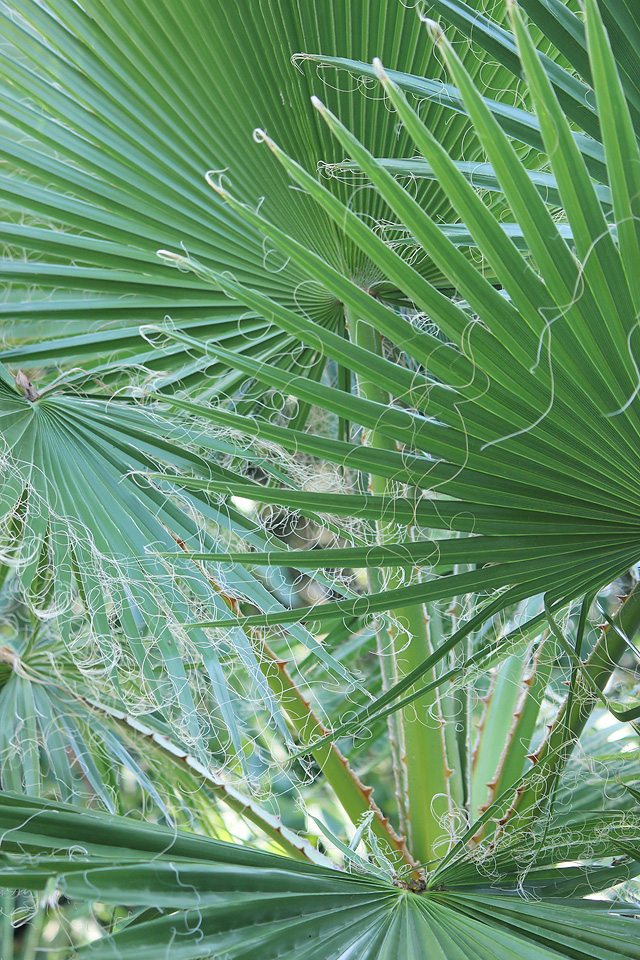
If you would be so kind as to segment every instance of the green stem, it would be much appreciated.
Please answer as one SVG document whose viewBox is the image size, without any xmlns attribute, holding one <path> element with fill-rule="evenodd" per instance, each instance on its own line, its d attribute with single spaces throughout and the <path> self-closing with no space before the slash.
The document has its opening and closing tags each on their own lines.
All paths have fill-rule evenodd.
<svg viewBox="0 0 640 960">
<path fill-rule="evenodd" d="M 517 686 L 517 696 L 512 710 L 507 710 L 505 716 L 509 723 L 509 729 L 503 733 L 503 743 L 498 742 L 494 755 L 495 765 L 489 780 L 484 783 L 486 794 L 483 803 L 477 808 L 480 815 L 513 784 L 520 780 L 526 764 L 526 759 L 543 698 L 547 688 L 551 671 L 552 659 L 545 653 L 544 640 L 534 655 L 531 663 L 513 681 Z M 485 841 L 496 833 L 496 820 L 489 820 L 474 838 L 474 842 Z M 494 720 L 485 715 L 485 728 Z M 502 667 L 517 659 L 513 657 L 503 662 Z"/>
<path fill-rule="evenodd" d="M 409 831 L 407 803 L 408 789 L 406 765 L 404 761 L 406 750 L 401 712 L 392 712 L 387 718 L 387 728 L 391 753 L 395 792 L 399 823 L 401 832 L 408 836 Z M 396 685 L 399 679 L 394 647 L 388 632 L 378 619 L 376 621 L 375 630 L 377 651 L 382 681 L 382 688 L 385 693 Z M 383 590 L 385 586 L 380 570 L 369 567 L 368 574 L 369 589 L 373 593 Z"/>
<path fill-rule="evenodd" d="M 404 838 L 396 834 L 391 825 L 372 799 L 372 788 L 364 785 L 359 779 L 335 744 L 328 742 L 310 751 L 314 759 L 318 764 L 344 810 L 354 825 L 365 813 L 374 812 L 371 828 L 376 836 L 383 844 L 398 852 L 406 865 L 415 865 L 406 847 Z M 289 718 L 292 727 L 300 738 L 303 744 L 313 742 L 327 734 L 327 730 L 313 711 L 310 704 L 304 697 L 289 673 L 285 662 L 278 659 L 262 640 L 260 662 L 266 678 L 280 705 Z"/>
<path fill-rule="evenodd" d="M 26 935 L 22 956 L 22 960 L 36 960 L 36 955 L 39 950 L 43 930 L 48 911 L 48 902 L 55 890 L 55 878 L 47 881 L 46 885 L 38 902 L 38 909 L 29 926 Z"/>
<path fill-rule="evenodd" d="M 337 366 L 337 388 L 345 393 L 351 393 L 351 386 L 352 374 L 350 369 L 339 364 Z M 348 419 L 340 417 L 338 427 L 338 439 L 345 441 L 350 441 L 350 424 Z M 346 337 L 346 327 L 344 314 L 342 312 L 339 318 L 336 332 L 342 337 Z"/>
<path fill-rule="evenodd" d="M 407 806 L 406 813 L 412 855 L 423 864 L 433 861 L 446 852 L 451 837 L 446 823 L 453 812 L 450 782 L 452 771 L 448 762 L 445 740 L 445 711 L 442 705 L 443 690 L 435 689 L 404 709 L 401 714 L 402 735 L 392 746 L 402 743 L 405 753 L 395 759 L 402 772 L 400 782 L 407 780 Z M 391 609 L 392 625 L 389 629 L 393 675 L 405 676 L 433 652 L 425 606 L 421 605 Z M 381 338 L 373 327 L 347 314 L 349 331 L 356 344 L 374 354 L 381 352 Z M 358 376 L 359 395 L 388 407 L 390 396 L 372 380 Z M 393 497 L 395 492 L 393 482 L 371 474 L 368 486 L 373 494 Z M 396 451 L 396 444 L 391 438 L 380 435 L 374 428 L 363 440 L 370 447 Z M 397 525 L 390 523 L 379 523 L 377 532 L 380 542 L 394 542 L 398 536 Z M 403 570 L 389 569 L 386 574 L 384 584 L 386 589 L 391 590 L 404 584 L 406 575 Z M 370 580 L 370 589 L 379 589 L 379 574 L 377 570 Z M 434 671 L 426 680 L 436 680 Z"/>
<path fill-rule="evenodd" d="M 2 908 L 1 929 L 2 933 L 0 941 L 0 955 L 3 960 L 13 960 L 14 954 L 14 932 L 12 924 L 12 917 L 15 904 L 15 891 L 7 889 L 2 891 Z"/>
<path fill-rule="evenodd" d="M 620 608 L 610 626 L 606 627 L 583 666 L 573 696 L 567 699 L 558 714 L 548 736 L 537 754 L 538 762 L 543 761 L 541 777 L 527 787 L 517 799 L 514 808 L 519 817 L 530 818 L 550 794 L 554 783 L 570 756 L 590 716 L 598 701 L 594 695 L 594 687 L 603 692 L 626 648 L 627 644 L 622 634 L 631 641 L 640 629 L 640 583 L 637 583 Z M 555 751 L 559 751 L 552 760 L 546 760 Z"/>
</svg>

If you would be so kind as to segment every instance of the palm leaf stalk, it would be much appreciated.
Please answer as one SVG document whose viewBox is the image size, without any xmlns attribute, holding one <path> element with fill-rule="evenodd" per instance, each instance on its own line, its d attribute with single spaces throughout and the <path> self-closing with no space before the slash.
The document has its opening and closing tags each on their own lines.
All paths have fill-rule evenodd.
<svg viewBox="0 0 640 960">
<path fill-rule="evenodd" d="M 370 817 L 371 829 L 380 842 L 399 852 L 404 863 L 414 866 L 414 861 L 406 846 L 404 838 L 395 832 L 388 817 L 383 815 L 372 796 L 373 788 L 362 783 L 351 768 L 348 762 L 334 743 L 326 743 L 310 751 L 352 823 L 358 823 L 363 816 Z M 309 702 L 297 687 L 287 669 L 286 662 L 280 661 L 263 641 L 261 645 L 262 661 L 267 679 L 280 705 L 290 719 L 291 724 L 302 743 L 313 743 L 326 736 L 326 729 L 315 715 Z"/>
<path fill-rule="evenodd" d="M 394 765 L 406 778 L 405 800 L 409 808 L 403 813 L 412 850 L 419 861 L 427 862 L 437 859 L 437 849 L 450 838 L 446 824 L 453 816 L 450 780 L 454 770 L 448 759 L 441 691 L 436 686 L 430 694 L 404 710 L 398 738 L 402 753 L 394 758 Z M 428 613 L 421 605 L 393 609 L 393 624 L 387 633 L 390 640 L 391 676 L 399 680 L 399 670 L 406 674 L 433 652 Z M 374 328 L 346 314 L 348 327 L 357 346 L 371 353 L 381 353 L 380 338 Z M 369 569 L 369 582 L 372 593 L 381 588 L 388 590 L 398 589 L 405 580 L 405 570 L 390 568 L 382 581 L 377 570 Z M 360 396 L 381 406 L 389 406 L 390 396 L 372 380 L 360 375 L 358 379 L 358 391 Z M 393 485 L 389 480 L 370 475 L 368 486 L 373 496 L 394 497 Z M 396 441 L 373 430 L 367 434 L 367 442 L 370 447 L 397 451 Z M 398 532 L 395 524 L 377 523 L 378 542 L 387 543 L 397 540 Z M 386 643 L 378 641 L 380 661 L 384 664 Z M 429 679 L 435 679 L 433 672 Z"/>
</svg>

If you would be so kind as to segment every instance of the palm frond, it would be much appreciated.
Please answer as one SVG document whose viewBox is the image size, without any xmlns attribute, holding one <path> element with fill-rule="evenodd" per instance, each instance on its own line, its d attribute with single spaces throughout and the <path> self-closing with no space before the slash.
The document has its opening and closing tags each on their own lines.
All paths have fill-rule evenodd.
<svg viewBox="0 0 640 960">
<path fill-rule="evenodd" d="M 416 602 L 466 591 L 508 586 L 528 595 L 545 591 L 552 602 L 568 601 L 621 575 L 637 560 L 639 537 L 632 500 L 636 484 L 632 457 L 637 429 L 637 374 L 633 351 L 635 308 L 627 277 L 631 275 L 609 230 L 597 194 L 551 84 L 521 23 L 516 19 L 516 33 L 565 211 L 574 235 L 571 247 L 559 232 L 544 201 L 449 43 L 437 40 L 536 262 L 524 259 L 381 65 L 376 68 L 393 106 L 503 285 L 500 293 L 473 268 L 416 201 L 324 105 L 316 104 L 332 131 L 428 256 L 446 273 L 467 308 L 446 297 L 378 239 L 365 223 L 266 139 L 289 173 L 369 256 L 441 332 L 441 340 L 385 306 L 262 214 L 246 209 L 223 188 L 217 190 L 233 208 L 345 303 L 350 311 L 403 348 L 416 362 L 417 372 L 401 370 L 355 345 L 348 347 L 352 370 L 376 369 L 395 399 L 388 410 L 367 399 L 347 397 L 266 364 L 237 359 L 238 366 L 265 386 L 277 388 L 399 442 L 397 477 L 421 489 L 445 494 L 443 515 L 429 524 L 446 532 L 471 529 L 475 536 L 360 549 L 343 548 L 300 556 L 300 567 L 434 563 L 446 567 L 467 560 L 479 569 L 365 598 L 370 612 L 390 609 L 396 601 Z M 339 346 L 331 334 L 236 280 L 221 280 L 204 266 L 179 256 L 179 262 L 220 283 L 291 333 L 337 358 Z M 359 609 L 357 599 L 289 613 L 249 617 L 246 625 L 291 623 L 312 615 L 318 621 Z M 298 505 L 321 512 L 327 507 L 310 494 L 297 500 Z M 501 511 L 502 524 L 483 526 L 490 509 Z M 208 343 L 200 350 L 231 359 L 218 344 Z M 616 69 L 610 57 L 597 73 L 614 78 Z M 256 554 L 256 563 L 277 562 L 276 553 Z M 423 499 L 424 509 L 437 514 L 441 503 Z M 334 448 L 343 461 L 353 447 Z M 496 539 L 498 528 L 513 540 Z"/>
<path fill-rule="evenodd" d="M 154 957 L 170 944 L 172 953 L 187 960 L 222 952 L 235 959 L 259 950 L 262 957 L 348 958 L 356 949 L 359 956 L 371 958 L 394 954 L 421 957 L 434 950 L 448 960 L 472 954 L 482 960 L 577 958 L 635 958 L 640 956 L 636 933 L 638 920 L 615 915 L 609 904 L 597 905 L 590 901 L 524 903 L 507 896 L 454 889 L 412 892 L 410 879 L 400 887 L 373 874 L 351 875 L 287 860 L 248 848 L 142 824 L 6 794 L 0 797 L 0 825 L 5 832 L 5 858 L 0 868 L 0 884 L 42 889 L 48 877 L 55 876 L 57 888 L 68 897 L 154 907 L 164 914 L 156 919 L 128 926 L 84 949 L 81 957 Z M 12 865 L 12 852 L 27 849 L 39 857 L 31 864 Z M 76 854 L 72 862 L 65 856 L 62 836 L 73 838 Z"/>
<path fill-rule="evenodd" d="M 319 81 L 313 72 L 293 69 L 291 56 L 321 50 L 337 56 L 387 56 L 407 70 L 439 78 L 443 68 L 422 41 L 419 21 L 396 2 L 335 2 L 327 18 L 292 2 L 226 3 L 195 10 L 187 3 L 143 3 L 135 11 L 92 0 L 80 5 L 13 0 L 0 8 L 3 36 L 1 135 L 5 167 L 0 183 L 8 297 L 0 308 L 5 342 L 4 361 L 33 367 L 82 363 L 86 372 L 113 386 L 122 382 L 122 364 L 167 386 L 176 383 L 201 391 L 204 373 L 217 376 L 216 393 L 231 392 L 240 384 L 234 368 L 193 365 L 181 349 L 151 351 L 137 331 L 142 323 L 159 323 L 168 315 L 180 327 L 206 339 L 215 328 L 233 350 L 250 355 L 290 354 L 293 342 L 263 320 L 231 306 L 214 289 L 157 261 L 156 249 L 180 246 L 216 271 L 229 270 L 289 304 L 297 303 L 324 325 L 335 327 L 340 313 L 334 300 L 302 271 L 286 261 L 254 230 L 212 196 L 203 179 L 206 170 L 226 171 L 244 200 L 270 211 L 284 228 L 349 274 L 375 285 L 380 274 L 301 193 L 291 190 L 277 163 L 266 161 L 257 192 L 250 142 L 252 129 L 259 123 L 273 131 L 306 169 L 315 170 L 317 163 L 341 159 L 338 148 L 307 104 Z M 348 110 L 351 124 L 377 153 L 402 156 L 409 143 L 381 102 L 340 89 L 329 78 L 321 84 L 330 103 Z M 473 159 L 480 149 L 469 122 L 461 117 L 452 124 L 436 106 L 429 113 L 453 154 Z M 468 54 L 470 68 L 509 93 L 516 84 L 503 69 Z M 373 223 L 387 218 L 385 204 L 375 192 L 364 190 L 356 198 L 357 208 Z M 454 213 L 435 183 L 423 183 L 418 192 L 444 220 Z M 347 27 L 348 17 L 369 27 L 357 32 Z M 335 183 L 335 190 L 345 201 L 352 191 Z"/>
</svg>

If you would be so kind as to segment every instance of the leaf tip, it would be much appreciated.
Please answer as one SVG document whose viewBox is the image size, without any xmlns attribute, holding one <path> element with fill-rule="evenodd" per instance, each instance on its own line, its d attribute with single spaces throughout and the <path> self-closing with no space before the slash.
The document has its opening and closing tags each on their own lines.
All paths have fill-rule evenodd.
<svg viewBox="0 0 640 960">
<path fill-rule="evenodd" d="M 174 264 L 180 262 L 183 258 L 178 254 L 172 251 L 164 249 L 158 249 L 156 252 L 156 256 L 163 261 L 168 262 Z"/>
<path fill-rule="evenodd" d="M 266 143 L 271 149 L 275 148 L 275 144 L 262 128 L 256 126 L 252 133 L 252 137 L 255 143 Z"/>
<path fill-rule="evenodd" d="M 226 199 L 228 195 L 221 183 L 220 175 L 220 171 L 210 170 L 205 173 L 205 179 L 207 183 L 221 198 Z M 219 179 L 213 179 L 217 177 Z"/>
<path fill-rule="evenodd" d="M 445 39 L 445 35 L 443 30 L 439 23 L 430 18 L 419 13 L 421 20 L 424 24 L 430 38 L 435 44 Z"/>
</svg>

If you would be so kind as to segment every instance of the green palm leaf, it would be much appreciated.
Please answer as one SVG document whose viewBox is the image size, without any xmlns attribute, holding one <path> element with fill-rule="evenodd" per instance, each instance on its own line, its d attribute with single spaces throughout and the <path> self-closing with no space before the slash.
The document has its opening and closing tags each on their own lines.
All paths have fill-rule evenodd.
<svg viewBox="0 0 640 960">
<path fill-rule="evenodd" d="M 196 466 L 210 476 L 212 467 L 189 449 L 177 444 L 171 427 L 156 416 L 129 404 L 52 395 L 29 400 L 4 370 L 0 391 L 0 415 L 5 445 L 5 481 L 2 492 L 3 536 L 11 564 L 18 568 L 21 585 L 37 609 L 56 611 L 66 644 L 78 646 L 72 631 L 78 589 L 91 626 L 83 641 L 87 657 L 108 670 L 119 694 L 126 699 L 126 670 L 140 671 L 143 687 L 155 709 L 166 710 L 196 747 L 196 756 L 206 762 L 204 738 L 215 734 L 202 729 L 194 699 L 194 689 L 185 667 L 188 655 L 180 639 L 181 624 L 192 619 L 192 604 L 203 603 L 230 616 L 229 605 L 203 571 L 187 560 L 184 550 L 200 542 L 198 526 L 170 497 L 171 487 L 161 489 L 132 474 L 166 461 L 179 469 Z M 217 651 L 202 634 L 195 638 L 196 656 L 213 692 L 223 729 L 230 736 L 233 752 L 242 753 L 237 696 L 227 682 Z M 242 629 L 227 635 L 251 680 L 286 735 L 278 709 L 260 669 L 255 651 Z M 251 535 L 245 517 L 226 508 L 211 511 L 211 519 L 224 528 Z M 260 606 L 274 599 L 262 583 L 237 567 L 238 583 L 246 596 L 247 586 Z M 297 636 L 346 680 L 349 673 L 305 630 Z M 157 557 L 158 547 L 173 554 L 170 564 Z M 221 454 L 226 446 L 210 440 L 208 448 Z M 233 592 L 236 578 L 232 575 L 226 587 Z"/>
<path fill-rule="evenodd" d="M 422 41 L 419 21 L 394 0 L 332 3 L 331 16 L 317 17 L 314 8 L 273 0 L 193 9 L 191 4 L 143 3 L 135 11 L 92 0 L 82 5 L 19 0 L 0 12 L 5 48 L 0 77 L 2 88 L 2 147 L 6 165 L 0 184 L 5 214 L 0 233 L 7 250 L 5 273 L 12 290 L 2 310 L 7 361 L 27 365 L 87 363 L 103 382 L 120 383 L 122 364 L 147 371 L 166 386 L 177 381 L 201 390 L 203 372 L 227 375 L 215 385 L 218 393 L 238 387 L 237 373 L 225 366 L 192 364 L 182 350 L 152 351 L 137 333 L 141 323 L 159 323 L 167 315 L 196 336 L 222 336 L 233 350 L 251 355 L 289 354 L 293 341 L 255 317 L 233 307 L 209 285 L 171 269 L 156 259 L 156 249 L 181 246 L 215 270 L 229 270 L 291 304 L 296 302 L 324 325 L 336 326 L 339 314 L 334 298 L 263 242 L 262 237 L 212 196 L 203 179 L 207 169 L 225 170 L 244 199 L 255 205 L 264 192 L 266 205 L 285 229 L 355 277 L 375 286 L 381 275 L 300 192 L 292 192 L 277 163 L 266 161 L 258 192 L 249 140 L 257 123 L 270 128 L 309 171 L 321 161 L 341 160 L 340 151 L 307 107 L 309 95 L 321 86 L 332 104 L 349 110 L 350 122 L 378 153 L 402 156 L 409 144 L 382 104 L 320 82 L 314 72 L 293 69 L 290 56 L 309 51 L 366 59 L 383 54 L 406 69 L 439 78 L 443 69 Z M 454 124 L 435 106 L 429 114 L 454 154 L 473 159 L 480 150 L 469 123 L 461 116 Z M 356 207 L 374 222 L 386 216 L 385 203 L 373 192 L 361 191 Z M 419 194 L 444 219 L 454 214 L 436 184 L 424 182 Z M 486 82 L 504 86 L 504 97 L 515 84 L 504 69 L 486 64 Z M 485 69 L 476 54 L 467 58 L 474 73 Z M 346 27 L 348 19 L 371 26 L 356 32 Z M 337 193 L 346 199 L 351 190 L 335 184 Z M 305 353 L 299 358 L 302 369 L 313 358 Z"/>
<path fill-rule="evenodd" d="M 168 821 L 200 822 L 209 832 L 216 821 L 214 804 L 228 807 L 272 839 L 290 855 L 323 862 L 324 858 L 304 839 L 287 828 L 280 818 L 250 795 L 239 790 L 224 773 L 208 767 L 191 755 L 188 743 L 177 740 L 174 728 L 159 719 L 158 713 L 143 720 L 127 713 L 127 707 L 109 682 L 99 682 L 95 666 L 79 670 L 52 624 L 35 619 L 21 597 L 16 576 L 8 580 L 0 593 L 0 703 L 0 784 L 3 789 L 35 796 L 57 795 L 64 801 L 80 805 L 96 799 L 111 813 L 124 813 L 131 799 L 123 790 L 121 772 L 127 772 Z M 190 797 L 187 803 L 176 791 L 177 784 Z M 215 827 L 224 837 L 228 833 L 220 820 Z"/>
<path fill-rule="evenodd" d="M 261 382 L 358 422 L 400 443 L 410 460 L 399 453 L 397 479 L 446 494 L 444 515 L 429 524 L 446 531 L 460 529 L 450 514 L 456 510 L 473 537 L 456 541 L 419 541 L 409 545 L 332 551 L 300 556 L 301 567 L 405 563 L 490 563 L 482 549 L 496 548 L 489 567 L 365 599 L 370 611 L 467 590 L 501 586 L 521 589 L 525 595 L 545 590 L 553 601 L 568 600 L 619 576 L 638 559 L 640 542 L 633 499 L 638 376 L 633 353 L 635 309 L 622 252 L 609 233 L 598 197 L 545 71 L 518 20 L 516 33 L 564 208 L 574 233 L 575 256 L 558 231 L 545 203 L 451 47 L 439 41 L 476 130 L 536 261 L 529 264 L 506 237 L 493 216 L 382 68 L 377 69 L 394 107 L 504 287 L 505 297 L 486 281 L 441 233 L 425 211 L 326 107 L 318 105 L 328 125 L 429 257 L 446 273 L 472 313 L 440 294 L 408 264 L 392 253 L 360 220 L 269 141 L 273 154 L 334 220 L 443 332 L 446 344 L 383 305 L 263 215 L 244 208 L 223 189 L 218 190 L 238 212 L 346 304 L 349 311 L 404 348 L 427 373 L 403 373 L 359 347 L 350 347 L 350 363 L 355 371 L 378 366 L 397 401 L 388 410 L 364 398 L 348 398 L 268 365 L 237 359 L 238 366 Z M 222 278 L 228 290 L 290 332 L 337 358 L 338 344 L 316 324 L 297 317 L 263 294 Z M 517 541 L 495 540 L 496 526 L 485 534 L 480 512 L 490 506 L 502 511 L 504 534 L 518 532 Z M 358 600 L 325 605 L 312 612 L 316 620 L 358 609 Z M 249 618 L 247 625 L 300 621 L 312 611 Z M 596 73 L 596 92 L 616 74 L 610 55 Z M 217 282 L 205 266 L 179 256 L 178 261 Z M 311 494 L 297 502 L 305 509 L 326 510 Z M 231 360 L 222 348 L 211 343 L 199 349 Z M 257 554 L 256 563 L 277 562 L 276 554 Z M 622 196 L 628 196 L 629 185 L 618 179 Z M 518 523 L 526 518 L 533 525 L 527 533 Z M 611 538 L 606 526 L 616 518 Z M 621 93 L 615 106 L 625 108 Z"/>
<path fill-rule="evenodd" d="M 523 903 L 509 896 L 461 887 L 412 893 L 409 882 L 398 885 L 366 873 L 358 875 L 298 863 L 244 847 L 88 812 L 78 813 L 72 808 L 5 795 L 0 798 L 0 826 L 5 832 L 5 858 L 0 868 L 0 883 L 42 889 L 50 876 L 67 897 L 158 908 L 167 915 L 126 927 L 80 952 L 85 957 L 153 957 L 168 949 L 178 958 L 205 958 L 219 952 L 236 959 L 257 951 L 264 957 L 344 958 L 354 955 L 369 958 L 404 956 L 420 959 L 436 954 L 449 960 L 465 957 L 537 960 L 565 957 L 609 959 L 640 956 L 636 934 L 638 921 L 615 915 L 608 906 L 587 901 Z M 14 849 L 39 854 L 32 864 L 11 865 Z M 72 862 L 61 854 L 72 837 L 76 854 Z"/>
<path fill-rule="evenodd" d="M 232 208 L 344 304 L 352 339 L 359 324 L 366 324 L 409 357 L 406 370 L 357 341 L 346 345 L 331 332 L 260 291 L 179 253 L 165 256 L 224 289 L 304 344 L 348 364 L 358 377 L 373 377 L 391 399 L 390 405 L 365 395 L 350 397 L 264 362 L 235 357 L 236 366 L 261 384 L 358 424 L 375 438 L 372 448 L 281 428 L 229 409 L 175 400 L 174 407 L 270 441 L 394 481 L 383 495 L 320 495 L 295 489 L 295 483 L 267 487 L 235 481 L 231 489 L 258 503 L 279 503 L 312 515 L 327 513 L 393 519 L 399 534 L 389 542 L 350 543 L 299 553 L 299 569 L 407 568 L 410 578 L 384 581 L 364 596 L 339 599 L 283 612 L 270 609 L 235 620 L 250 629 L 314 622 L 322 628 L 345 617 L 403 612 L 457 596 L 500 593 L 437 647 L 412 658 L 405 677 L 346 723 L 339 723 L 332 736 L 353 733 L 443 686 L 453 673 L 437 666 L 482 622 L 514 602 L 543 593 L 550 625 L 561 639 L 549 605 L 559 609 L 583 594 L 592 595 L 634 566 L 640 555 L 634 452 L 638 428 L 638 370 L 632 345 L 637 322 L 633 273 L 635 230 L 629 221 L 633 194 L 620 150 L 637 166 L 639 152 L 631 133 L 618 142 L 613 124 L 603 125 L 615 220 L 621 236 L 608 229 L 611 207 L 592 180 L 581 144 L 565 117 L 545 68 L 516 12 L 515 32 L 555 182 L 572 234 L 570 245 L 500 124 L 451 47 L 438 32 L 435 36 L 503 194 L 518 222 L 531 257 L 524 257 L 474 190 L 464 169 L 454 162 L 380 64 L 373 66 L 396 112 L 503 288 L 501 292 L 476 270 L 419 203 L 323 103 L 315 103 L 334 135 L 429 259 L 444 273 L 457 296 L 447 297 L 261 131 L 259 135 L 292 178 L 414 305 L 399 311 L 382 302 L 259 211 L 247 207 L 213 178 L 210 183 Z M 615 631 L 594 648 L 574 699 L 575 673 L 569 700 L 543 750 L 545 762 L 539 784 L 523 786 L 518 803 L 524 814 L 549 796 L 597 695 L 617 717 L 636 718 L 636 702 L 618 708 L 601 693 L 638 624 L 637 590 Z M 592 5 L 587 9 L 596 98 L 623 116 L 626 108 L 613 57 Z M 297 563 L 291 553 L 198 551 L 193 559 L 258 566 Z M 233 362 L 233 356 L 216 342 L 200 343 L 180 333 L 169 335 L 200 353 Z M 224 494 L 223 484 L 194 481 L 194 488 Z M 409 693 L 418 679 L 436 668 L 443 674 Z M 188 623 L 188 629 L 220 627 L 215 619 Z M 393 515 L 397 491 L 407 495 Z"/>
<path fill-rule="evenodd" d="M 243 306 L 230 304 L 223 290 L 158 260 L 156 249 L 180 245 L 220 275 L 229 271 L 293 308 L 299 306 L 336 340 L 344 343 L 342 311 L 334 293 L 318 285 L 307 269 L 283 260 L 257 229 L 214 197 L 203 178 L 207 168 L 233 169 L 233 181 L 246 201 L 258 204 L 253 161 L 243 144 L 257 121 L 278 130 L 305 170 L 341 158 L 341 150 L 312 111 L 301 108 L 318 82 L 314 71 L 301 75 L 290 66 L 291 54 L 322 49 L 337 56 L 402 55 L 402 66 L 439 78 L 443 68 L 422 41 L 420 24 L 401 5 L 389 3 L 370 18 L 370 3 L 334 5 L 331 18 L 317 18 L 314 10 L 266 2 L 248 17 L 241 6 L 179 11 L 174 4 L 144 4 L 134 12 L 91 0 L 83 6 L 19 0 L 11 10 L 3 8 L 2 141 L 6 164 L 0 184 L 9 291 L 3 308 L 6 363 L 46 369 L 34 388 L 18 391 L 3 367 L 0 414 L 8 461 L 2 504 L 10 557 L 34 606 L 59 613 L 65 643 L 75 643 L 69 615 L 78 593 L 91 623 L 90 652 L 109 672 L 124 700 L 127 671 L 140 671 L 147 709 L 156 709 L 190 741 L 199 760 L 206 764 L 210 736 L 243 759 L 242 703 L 210 637 L 198 629 L 182 630 L 205 607 L 216 620 L 230 617 L 230 610 L 203 570 L 184 555 L 184 548 L 217 547 L 171 498 L 177 489 L 167 482 L 152 485 L 131 473 L 164 468 L 232 478 L 183 447 L 194 442 L 206 456 L 234 453 L 230 445 L 171 430 L 161 419 L 126 402 L 83 399 L 76 390 L 101 390 L 151 379 L 156 389 L 179 384 L 202 394 L 227 395 L 248 379 L 235 357 L 321 378 L 325 356 Z M 264 206 L 299 243 L 328 258 L 331 267 L 373 290 L 384 280 L 384 296 L 397 296 L 378 266 L 302 193 L 293 191 L 277 160 L 268 160 L 260 190 L 268 188 Z M 377 152 L 402 155 L 409 145 L 383 104 L 336 91 L 324 85 L 331 103 L 348 105 L 352 123 Z M 252 641 L 230 618 L 224 637 L 283 736 L 289 737 Z M 265 548 L 279 544 L 255 532 L 237 511 L 212 507 L 204 495 L 180 494 L 184 505 L 206 515 L 206 522 Z M 454 155 L 473 159 L 482 149 L 467 118 L 450 119 L 436 106 L 429 113 Z M 262 610 L 275 602 L 263 579 L 238 566 L 224 577 L 228 587 Z M 354 679 L 308 630 L 295 626 L 290 633 L 351 687 Z M 439 218 L 458 219 L 436 182 L 425 180 L 418 194 Z M 374 222 L 390 212 L 382 195 L 364 190 L 353 208 Z M 222 363 L 196 348 L 214 334 L 230 352 Z M 203 718 L 196 706 L 201 683 L 212 693 L 214 720 Z M 516 85 L 501 68 L 487 67 L 487 82 L 503 84 L 505 98 Z M 345 27 L 348 16 L 377 24 L 356 38 Z M 152 332 L 168 315 L 187 340 Z M 73 363 L 83 365 L 60 378 L 67 391 L 41 388 Z M 419 277 L 443 278 L 429 258 L 421 259 Z M 463 224 L 451 233 L 458 246 L 476 242 Z M 484 64 L 472 53 L 466 58 L 475 76 Z M 242 107 L 237 109 L 238 76 L 244 76 Z M 350 199 L 350 187 L 334 184 L 337 196 Z M 239 409 L 250 407 L 257 391 L 249 391 Z M 303 423 L 311 401 L 305 402 L 295 422 Z"/>
</svg>

